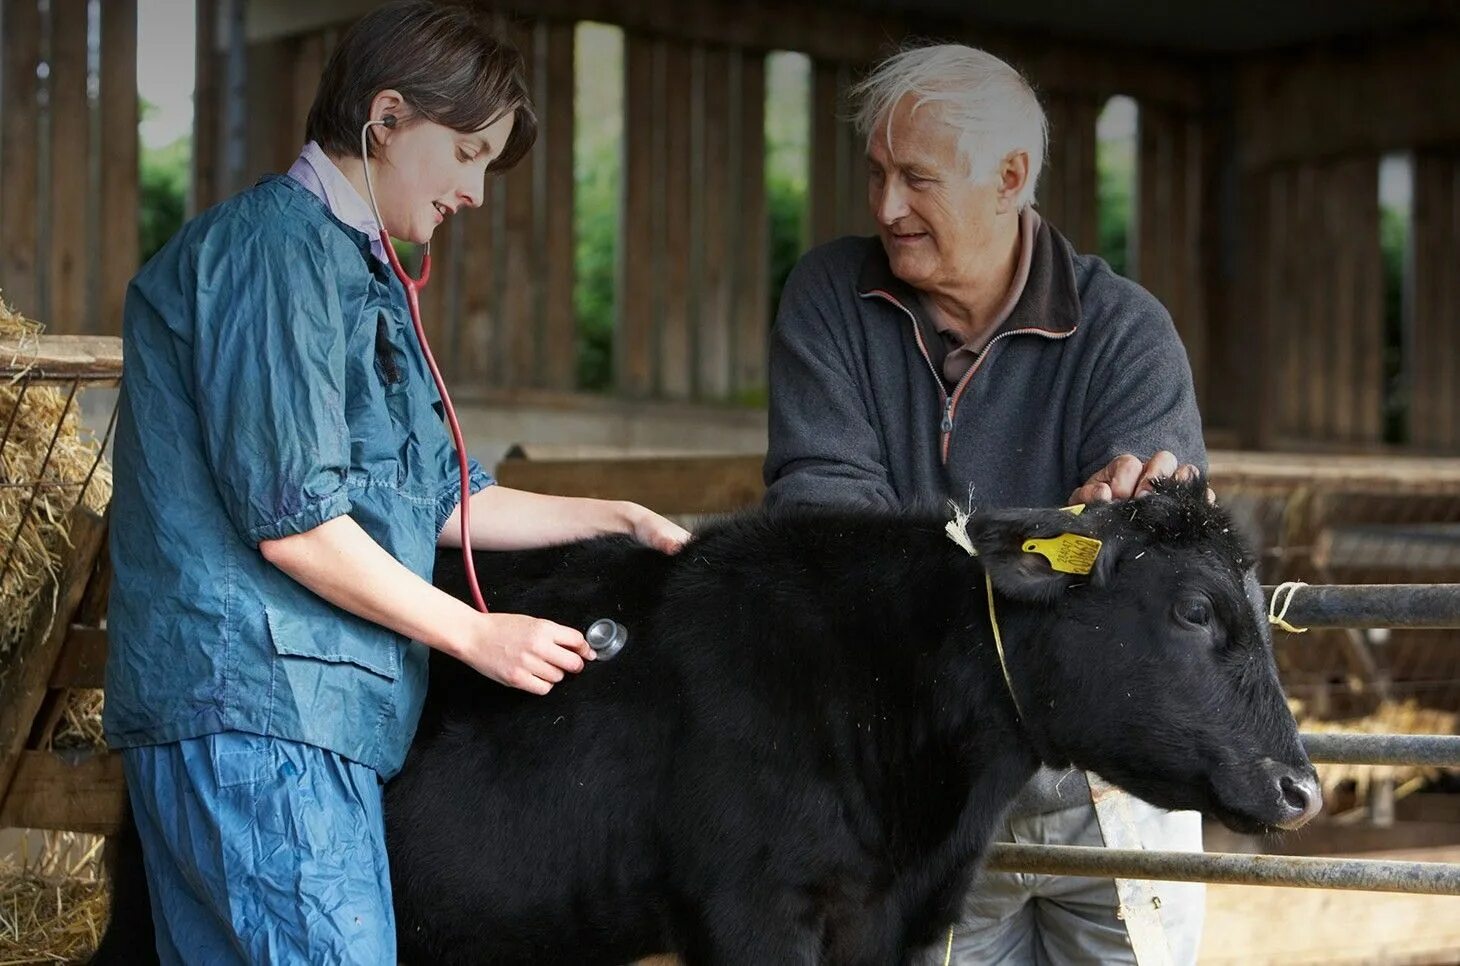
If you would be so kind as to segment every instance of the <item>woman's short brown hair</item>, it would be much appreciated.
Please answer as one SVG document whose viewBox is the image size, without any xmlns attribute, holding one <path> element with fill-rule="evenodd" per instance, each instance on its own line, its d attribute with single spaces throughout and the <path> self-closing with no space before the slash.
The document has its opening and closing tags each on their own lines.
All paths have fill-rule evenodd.
<svg viewBox="0 0 1460 966">
<path fill-rule="evenodd" d="M 368 119 L 371 101 L 381 90 L 398 90 L 414 114 L 464 133 L 475 132 L 508 112 L 515 112 L 515 123 L 505 147 L 489 167 L 494 170 L 508 169 L 525 155 L 536 139 L 537 123 L 527 90 L 522 56 L 514 47 L 497 37 L 485 17 L 463 6 L 423 0 L 398 0 L 371 11 L 348 29 L 333 52 L 324 71 L 306 123 L 306 139 L 317 142 L 326 153 L 347 157 L 359 157 L 362 127 Z"/>
</svg>

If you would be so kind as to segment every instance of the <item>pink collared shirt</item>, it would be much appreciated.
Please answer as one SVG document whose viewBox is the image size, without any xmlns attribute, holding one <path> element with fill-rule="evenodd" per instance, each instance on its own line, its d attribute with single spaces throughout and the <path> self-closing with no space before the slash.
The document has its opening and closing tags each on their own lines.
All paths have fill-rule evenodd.
<svg viewBox="0 0 1460 966">
<path fill-rule="evenodd" d="M 381 228 L 368 202 L 320 147 L 315 141 L 309 141 L 286 174 L 323 201 L 333 215 L 343 223 L 368 235 L 371 239 L 371 251 L 379 261 L 386 264 L 387 258 L 380 236 Z"/>
<path fill-rule="evenodd" d="M 1006 297 L 988 331 L 993 334 L 1008 319 L 1022 296 L 1028 280 L 1035 240 L 1040 226 L 1040 217 L 1033 207 L 1027 207 L 1019 215 L 1019 253 L 1015 271 Z M 941 314 L 931 313 L 936 327 L 948 348 L 942 367 L 945 380 L 951 385 L 956 385 L 978 359 L 983 347 L 976 349 L 962 342 L 962 336 L 947 326 L 940 324 Z"/>
</svg>

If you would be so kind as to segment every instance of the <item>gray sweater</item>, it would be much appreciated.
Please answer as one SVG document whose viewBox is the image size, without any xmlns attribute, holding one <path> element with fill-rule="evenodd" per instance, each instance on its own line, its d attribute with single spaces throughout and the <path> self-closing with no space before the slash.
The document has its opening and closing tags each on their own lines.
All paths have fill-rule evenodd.
<svg viewBox="0 0 1460 966">
<path fill-rule="evenodd" d="M 1094 256 L 1079 255 L 1047 222 L 1040 222 L 1025 291 L 966 376 L 951 389 L 940 376 L 943 346 L 915 291 L 894 277 L 878 239 L 847 237 L 816 248 L 800 260 L 785 285 L 770 346 L 769 446 L 765 469 L 767 507 L 840 505 L 878 508 L 927 507 L 951 500 L 975 508 L 1063 505 L 1070 493 L 1116 456 L 1127 452 L 1146 457 L 1163 448 L 1205 470 L 1206 457 L 1189 365 L 1169 315 L 1153 296 Z M 1013 809 L 1019 815 L 1090 803 L 1083 774 L 1039 772 Z"/>
</svg>

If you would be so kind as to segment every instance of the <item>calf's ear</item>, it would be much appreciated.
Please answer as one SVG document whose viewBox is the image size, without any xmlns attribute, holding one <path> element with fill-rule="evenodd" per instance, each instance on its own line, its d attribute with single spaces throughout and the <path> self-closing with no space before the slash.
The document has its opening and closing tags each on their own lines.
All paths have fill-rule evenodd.
<svg viewBox="0 0 1460 966">
<path fill-rule="evenodd" d="M 998 591 L 1010 597 L 1033 602 L 1050 602 L 1074 584 L 1090 582 L 1103 576 L 1102 557 L 1108 549 L 1100 546 L 1091 523 L 1060 509 L 1020 509 L 982 512 L 967 519 L 965 530 L 982 564 Z M 1057 562 L 1062 567 L 1087 568 L 1087 574 L 1056 568 Z"/>
</svg>

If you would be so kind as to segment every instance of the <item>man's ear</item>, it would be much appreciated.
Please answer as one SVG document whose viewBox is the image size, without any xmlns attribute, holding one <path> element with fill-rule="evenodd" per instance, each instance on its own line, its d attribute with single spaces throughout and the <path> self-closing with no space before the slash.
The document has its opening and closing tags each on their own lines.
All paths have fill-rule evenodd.
<svg viewBox="0 0 1460 966">
<path fill-rule="evenodd" d="M 1103 578 L 1109 569 L 1101 559 L 1107 548 L 1100 547 L 1091 522 L 1061 509 L 1015 509 L 981 512 L 967 519 L 966 532 L 995 588 L 1006 596 L 1037 603 L 1049 603 L 1074 584 L 1094 582 Z M 1087 568 L 1085 573 L 1066 571 Z"/>
</svg>

